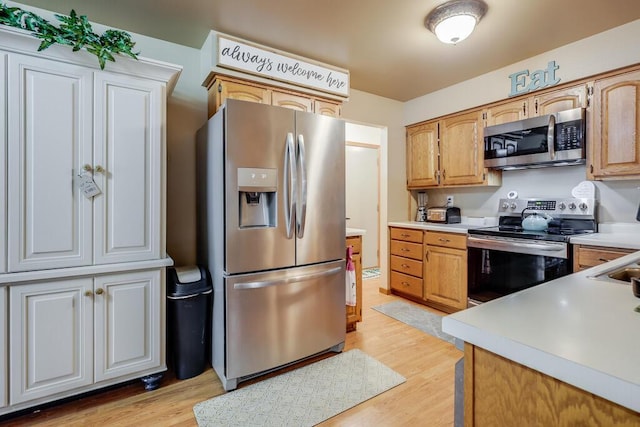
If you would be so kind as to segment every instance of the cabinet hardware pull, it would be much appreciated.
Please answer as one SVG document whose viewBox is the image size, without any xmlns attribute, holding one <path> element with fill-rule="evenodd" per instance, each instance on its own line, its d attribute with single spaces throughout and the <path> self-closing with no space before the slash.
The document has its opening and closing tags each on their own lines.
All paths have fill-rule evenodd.
<svg viewBox="0 0 640 427">
<path fill-rule="evenodd" d="M 101 166 L 99 165 L 95 167 L 95 172 L 98 173 L 104 173 L 106 172 L 104 168 Z"/>
<path fill-rule="evenodd" d="M 604 258 L 599 258 L 599 261 L 606 262 L 610 261 L 609 260 Z"/>
<path fill-rule="evenodd" d="M 408 283 L 404 281 L 400 283 L 405 286 L 410 286 L 409 283 Z"/>
<path fill-rule="evenodd" d="M 87 290 L 86 292 L 85 290 L 84 296 L 89 297 L 91 297 L 93 295 L 92 291 Z"/>
<path fill-rule="evenodd" d="M 411 235 L 407 234 L 403 234 L 405 233 L 401 234 L 401 237 L 408 237 Z"/>
<path fill-rule="evenodd" d="M 437 239 L 442 242 L 450 242 L 450 240 L 448 239 L 442 238 Z"/>
<path fill-rule="evenodd" d="M 93 173 L 93 169 L 89 164 L 85 164 L 83 167 L 83 169 L 85 172 L 89 172 Z"/>
<path fill-rule="evenodd" d="M 410 250 L 406 248 L 400 248 L 401 251 L 405 252 L 409 252 Z"/>
<path fill-rule="evenodd" d="M 96 295 L 102 295 L 104 292 L 105 291 L 101 288 L 98 288 L 95 292 Z"/>
<path fill-rule="evenodd" d="M 410 266 L 405 264 L 401 264 L 401 267 L 404 268 L 410 268 Z"/>
</svg>

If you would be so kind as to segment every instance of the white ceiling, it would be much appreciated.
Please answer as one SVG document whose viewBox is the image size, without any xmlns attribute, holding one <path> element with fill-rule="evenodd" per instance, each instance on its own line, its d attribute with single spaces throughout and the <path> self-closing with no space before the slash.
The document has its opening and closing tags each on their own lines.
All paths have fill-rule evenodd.
<svg viewBox="0 0 640 427">
<path fill-rule="evenodd" d="M 488 12 L 470 37 L 457 45 L 443 45 L 423 25 L 425 16 L 443 0 L 109 0 L 21 0 L 20 3 L 66 14 L 72 9 L 98 23 L 196 48 L 201 47 L 210 29 L 350 70 L 352 88 L 401 101 L 405 101 L 473 77 L 640 18 L 640 0 L 486 0 Z"/>
</svg>

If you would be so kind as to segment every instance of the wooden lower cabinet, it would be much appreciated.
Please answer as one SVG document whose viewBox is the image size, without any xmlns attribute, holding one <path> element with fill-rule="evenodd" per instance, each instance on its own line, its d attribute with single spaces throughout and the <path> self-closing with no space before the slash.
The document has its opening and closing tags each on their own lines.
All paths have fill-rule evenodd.
<svg viewBox="0 0 640 427">
<path fill-rule="evenodd" d="M 573 271 L 575 272 L 599 265 L 621 257 L 631 253 L 636 252 L 636 250 L 630 249 L 617 248 L 582 245 L 573 245 Z"/>
<path fill-rule="evenodd" d="M 95 388 L 165 370 L 163 345 L 164 305 L 164 268 L 91 277 L 69 278 L 9 286 L 9 311 L 11 315 L 9 323 L 9 405 L 28 403 L 25 407 L 88 391 Z"/>
<path fill-rule="evenodd" d="M 454 312 L 467 308 L 467 263 L 466 234 L 427 231 L 397 227 L 390 227 L 390 288 L 392 292 L 411 300 L 427 305 L 446 312 Z"/>
<path fill-rule="evenodd" d="M 427 303 L 447 312 L 462 310 L 467 307 L 467 260 L 466 235 L 462 234 L 425 231 L 424 298 Z"/>
<path fill-rule="evenodd" d="M 420 300 L 422 297 L 422 284 L 423 264 L 422 260 L 423 252 L 423 231 L 419 230 L 394 227 L 390 227 L 390 286 L 391 290 L 405 296 Z"/>
<path fill-rule="evenodd" d="M 362 320 L 362 236 L 348 236 L 346 239 L 346 247 L 353 246 L 353 252 L 352 259 L 354 263 L 356 275 L 356 305 L 354 306 L 346 305 L 346 328 L 347 332 L 356 331 L 357 323 Z"/>
<path fill-rule="evenodd" d="M 531 425 L 544 426 L 640 426 L 640 414 L 566 383 L 476 346 L 466 343 L 464 354 L 464 425 L 476 427 L 491 426 L 491 427 Z"/>
</svg>

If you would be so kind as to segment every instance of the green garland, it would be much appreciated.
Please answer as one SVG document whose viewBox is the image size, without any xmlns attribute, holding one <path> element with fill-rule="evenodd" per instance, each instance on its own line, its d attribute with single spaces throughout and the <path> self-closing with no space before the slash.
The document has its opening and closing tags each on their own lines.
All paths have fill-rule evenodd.
<svg viewBox="0 0 640 427">
<path fill-rule="evenodd" d="M 37 51 L 41 51 L 56 43 L 73 47 L 73 51 L 78 51 L 83 48 L 97 57 L 101 69 L 104 69 L 106 61 L 115 62 L 114 54 L 125 54 L 137 60 L 137 54 L 132 52 L 135 42 L 131 41 L 131 36 L 124 31 L 108 29 L 101 36 L 94 33 L 90 23 L 85 15 L 78 16 L 72 9 L 69 16 L 55 14 L 56 18 L 61 22 L 60 26 L 56 27 L 41 17 L 35 14 L 16 7 L 9 7 L 0 2 L 0 24 L 32 31 L 34 37 L 42 40 Z"/>
</svg>

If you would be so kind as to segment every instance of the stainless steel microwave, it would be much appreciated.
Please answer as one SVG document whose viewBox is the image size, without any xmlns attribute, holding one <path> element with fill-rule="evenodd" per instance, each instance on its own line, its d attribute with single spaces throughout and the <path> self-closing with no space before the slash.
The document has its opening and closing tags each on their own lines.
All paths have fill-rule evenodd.
<svg viewBox="0 0 640 427">
<path fill-rule="evenodd" d="M 484 164 L 486 168 L 501 169 L 517 169 L 584 164 L 586 160 L 585 108 L 577 108 L 556 113 L 488 127 L 484 128 Z"/>
</svg>

